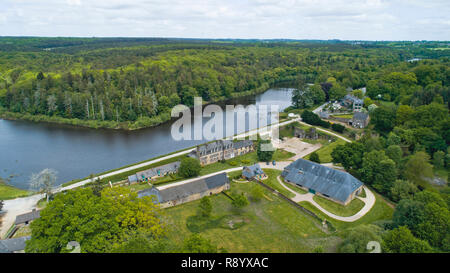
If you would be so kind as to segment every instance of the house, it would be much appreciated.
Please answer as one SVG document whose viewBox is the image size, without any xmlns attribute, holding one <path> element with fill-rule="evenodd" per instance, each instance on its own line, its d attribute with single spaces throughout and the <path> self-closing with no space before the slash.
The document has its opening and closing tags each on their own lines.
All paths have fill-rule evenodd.
<svg viewBox="0 0 450 273">
<path fill-rule="evenodd" d="M 364 128 L 369 124 L 370 118 L 369 114 L 368 113 L 360 112 L 355 112 L 352 118 L 348 123 L 352 126 L 356 128 Z"/>
<path fill-rule="evenodd" d="M 363 187 L 363 183 L 348 173 L 336 170 L 308 160 L 298 159 L 283 169 L 282 176 L 287 182 L 293 183 L 303 188 L 311 193 L 316 194 L 341 204 L 346 205 L 354 199 L 357 194 L 361 193 Z"/>
<path fill-rule="evenodd" d="M 141 181 L 146 181 L 160 177 L 162 177 L 166 175 L 175 173 L 177 172 L 180 165 L 180 161 L 176 161 L 168 164 L 149 169 L 144 171 L 138 172 L 134 175 L 128 176 L 128 181 L 131 185 L 131 183 L 135 183 Z"/>
<path fill-rule="evenodd" d="M 157 188 L 155 187 L 138 192 L 138 197 L 148 196 L 153 197 L 155 203 L 159 203 L 162 208 L 170 207 L 202 198 L 202 197 L 220 193 L 221 192 L 230 189 L 230 182 L 225 172 L 219 174 L 191 181 L 187 183 L 179 183 L 172 186 Z"/>
<path fill-rule="evenodd" d="M 326 134 L 319 134 L 316 129 L 315 127 L 311 127 L 305 130 L 305 129 L 294 127 L 294 136 L 299 138 L 306 139 L 316 140 L 319 139 L 331 139 L 331 136 L 330 136 Z"/>
<path fill-rule="evenodd" d="M 18 215 L 16 216 L 15 225 L 18 225 L 23 224 L 27 225 L 32 221 L 40 217 L 40 210 L 33 209 L 32 211 L 24 214 Z"/>
<path fill-rule="evenodd" d="M 347 94 L 343 99 L 341 103 L 341 104 L 347 108 L 349 108 L 351 107 L 354 112 L 361 111 L 363 106 L 363 100 L 356 97 L 350 94 Z"/>
<path fill-rule="evenodd" d="M 23 253 L 25 248 L 26 244 L 25 242 L 30 239 L 30 236 L 26 236 L 24 237 L 14 238 L 10 239 L 0 240 L 0 253 Z"/>
<path fill-rule="evenodd" d="M 248 153 L 254 150 L 253 141 L 249 140 L 245 140 L 239 141 L 234 142 L 229 140 L 219 140 L 217 141 L 198 146 L 195 152 L 195 156 L 199 159 L 202 166 L 217 162 L 223 160 L 227 160 L 235 157 L 241 155 Z"/>
<path fill-rule="evenodd" d="M 243 169 L 242 173 L 242 177 L 248 180 L 254 180 L 252 179 L 261 180 L 267 177 L 267 176 L 263 171 L 258 163 L 255 164 L 251 166 L 244 166 Z"/>
</svg>

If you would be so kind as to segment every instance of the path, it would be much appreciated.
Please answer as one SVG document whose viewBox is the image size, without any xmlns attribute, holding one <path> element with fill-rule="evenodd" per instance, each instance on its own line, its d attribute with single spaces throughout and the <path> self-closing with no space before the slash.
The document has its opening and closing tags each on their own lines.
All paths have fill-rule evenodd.
<svg viewBox="0 0 450 273">
<path fill-rule="evenodd" d="M 300 202 L 305 201 L 309 202 L 322 212 L 328 216 L 334 219 L 345 222 L 353 222 L 359 219 L 369 212 L 375 203 L 376 199 L 373 193 L 365 186 L 363 186 L 366 194 L 365 198 L 358 196 L 356 197 L 365 203 L 364 207 L 354 215 L 346 217 L 336 215 L 328 211 L 321 207 L 318 203 L 313 200 L 314 194 L 311 193 L 301 194 L 287 187 L 281 180 L 279 175 L 277 179 L 280 184 L 286 189 L 296 195 L 290 199 L 296 203 Z"/>
</svg>

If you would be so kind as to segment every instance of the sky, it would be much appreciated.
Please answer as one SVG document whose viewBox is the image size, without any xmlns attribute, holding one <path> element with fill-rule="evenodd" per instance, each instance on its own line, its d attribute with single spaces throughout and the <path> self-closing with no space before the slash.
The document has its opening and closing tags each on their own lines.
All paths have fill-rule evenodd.
<svg viewBox="0 0 450 273">
<path fill-rule="evenodd" d="M 116 37 L 169 37 L 192 38 L 296 39 L 383 40 L 450 40 L 450 0 L 291 0 L 114 0 L 0 0 L 0 36 L 35 36 Z"/>
</svg>

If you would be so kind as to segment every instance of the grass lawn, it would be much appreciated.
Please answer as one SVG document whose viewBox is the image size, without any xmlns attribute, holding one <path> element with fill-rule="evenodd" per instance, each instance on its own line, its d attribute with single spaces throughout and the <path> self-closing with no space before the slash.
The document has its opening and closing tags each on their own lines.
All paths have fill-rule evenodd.
<svg viewBox="0 0 450 273">
<path fill-rule="evenodd" d="M 343 114 L 339 115 L 339 114 L 337 115 L 332 115 L 332 117 L 341 118 L 349 119 L 353 118 L 353 114 Z"/>
<path fill-rule="evenodd" d="M 288 197 L 292 198 L 296 196 L 291 192 L 286 189 L 281 185 L 277 179 L 277 176 L 281 175 L 281 171 L 280 170 L 270 169 L 264 169 L 263 167 L 263 171 L 268 175 L 267 179 L 260 181 L 263 183 L 278 191 L 279 192 Z"/>
<path fill-rule="evenodd" d="M 355 214 L 363 208 L 365 204 L 364 202 L 357 198 L 356 198 L 349 203 L 349 204 L 345 206 L 332 201 L 317 195 L 316 194 L 313 198 L 319 205 L 328 211 L 336 215 L 341 216 L 351 216 Z"/>
<path fill-rule="evenodd" d="M 173 207 L 164 210 L 170 229 L 168 234 L 169 240 L 182 244 L 185 238 L 195 231 L 210 240 L 219 247 L 223 247 L 229 252 L 312 252 L 316 247 L 320 246 L 326 251 L 334 248 L 340 239 L 336 236 L 329 236 L 317 227 L 318 222 L 266 189 L 262 188 L 264 193 L 269 198 L 264 198 L 257 202 L 250 201 L 250 205 L 246 207 L 239 214 L 232 208 L 231 200 L 222 193 L 211 197 L 213 209 L 212 216 L 209 220 L 199 218 L 196 214 L 199 200 Z M 244 184 L 232 183 L 230 193 L 237 193 L 244 192 L 249 198 L 252 187 L 262 187 L 253 182 Z"/>
<path fill-rule="evenodd" d="M 394 209 L 388 205 L 386 201 L 378 194 L 372 191 L 376 197 L 376 201 L 374 205 L 370 211 L 364 216 L 358 220 L 353 222 L 344 222 L 333 219 L 327 216 L 320 211 L 308 202 L 304 201 L 299 203 L 301 205 L 317 214 L 320 218 L 325 218 L 332 223 L 334 227 L 341 231 L 345 229 L 357 226 L 363 224 L 369 224 L 381 220 L 387 220 L 392 219 L 392 216 Z"/>
<path fill-rule="evenodd" d="M 333 151 L 336 146 L 345 144 L 346 142 L 343 140 L 339 138 L 337 138 L 337 140 L 333 142 L 323 145 L 320 149 L 316 150 L 316 152 L 319 156 L 321 163 L 328 163 L 332 162 L 331 152 Z M 309 159 L 310 154 L 304 157 L 305 159 Z"/>
<path fill-rule="evenodd" d="M 0 178 L 0 200 L 5 200 L 28 196 L 31 192 L 26 190 L 19 189 L 15 187 L 8 185 L 2 180 Z"/>
<path fill-rule="evenodd" d="M 295 153 L 290 152 L 282 149 L 278 149 L 274 152 L 273 156 L 273 160 L 278 161 L 284 161 L 296 155 L 295 154 Z"/>
</svg>

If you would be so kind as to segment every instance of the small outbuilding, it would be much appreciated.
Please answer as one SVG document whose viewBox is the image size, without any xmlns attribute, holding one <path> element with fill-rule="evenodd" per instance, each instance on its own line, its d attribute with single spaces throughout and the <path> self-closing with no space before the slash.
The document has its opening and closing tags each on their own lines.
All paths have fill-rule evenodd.
<svg viewBox="0 0 450 273">
<path fill-rule="evenodd" d="M 15 225 L 25 224 L 26 225 L 30 223 L 32 221 L 40 217 L 40 210 L 33 209 L 32 211 L 24 214 L 18 215 L 16 216 Z"/>
<path fill-rule="evenodd" d="M 10 239 L 0 240 L 0 253 L 19 253 L 24 252 L 24 250 L 26 245 L 26 241 L 30 239 L 30 236 L 26 236 L 24 237 L 14 238 Z"/>
<path fill-rule="evenodd" d="M 242 177 L 248 180 L 254 180 L 252 179 L 260 180 L 264 179 L 267 177 L 265 173 L 263 171 L 258 163 L 255 164 L 251 166 L 244 166 L 243 169 L 242 173 Z"/>
</svg>

